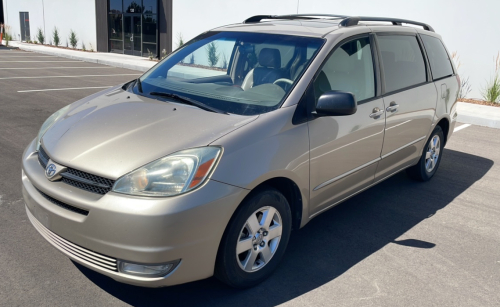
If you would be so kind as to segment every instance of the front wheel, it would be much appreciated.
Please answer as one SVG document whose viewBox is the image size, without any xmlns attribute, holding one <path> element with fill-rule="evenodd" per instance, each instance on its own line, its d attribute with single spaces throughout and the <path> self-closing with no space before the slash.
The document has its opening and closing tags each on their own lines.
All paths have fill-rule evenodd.
<svg viewBox="0 0 500 307">
<path fill-rule="evenodd" d="M 423 152 L 422 156 L 417 164 L 407 169 L 408 175 L 413 179 L 420 181 L 428 181 L 433 177 L 437 170 L 439 166 L 442 156 L 444 145 L 444 134 L 440 126 L 436 126 L 428 140 Z"/>
<path fill-rule="evenodd" d="M 268 188 L 253 192 L 241 205 L 235 213 L 228 226 L 222 239 L 217 258 L 215 270 L 215 276 L 220 280 L 233 287 L 240 288 L 252 287 L 269 277 L 276 268 L 284 254 L 291 233 L 291 213 L 289 205 L 285 197 L 278 190 Z"/>
</svg>

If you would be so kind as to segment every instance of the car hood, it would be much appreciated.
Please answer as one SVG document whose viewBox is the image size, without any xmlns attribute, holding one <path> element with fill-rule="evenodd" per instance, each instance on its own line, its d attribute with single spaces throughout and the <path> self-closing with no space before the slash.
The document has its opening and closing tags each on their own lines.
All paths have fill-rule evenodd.
<svg viewBox="0 0 500 307">
<path fill-rule="evenodd" d="M 210 112 L 192 106 L 161 101 L 136 95 L 118 88 L 110 90 L 98 95 L 94 95 L 73 104 L 68 113 L 56 122 L 42 137 L 42 146 L 54 162 L 111 179 L 115 179 L 152 161 L 180 150 L 207 145 L 224 135 L 256 119 L 259 116 L 249 116 L 229 115 Z"/>
</svg>

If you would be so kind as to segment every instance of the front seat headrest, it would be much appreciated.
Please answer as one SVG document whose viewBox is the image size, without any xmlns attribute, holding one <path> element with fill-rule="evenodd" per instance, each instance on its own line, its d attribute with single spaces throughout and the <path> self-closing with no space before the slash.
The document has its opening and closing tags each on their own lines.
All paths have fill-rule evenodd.
<svg viewBox="0 0 500 307">
<path fill-rule="evenodd" d="M 263 67 L 274 68 L 281 68 L 281 58 L 280 53 L 278 49 L 270 48 L 264 48 L 260 51 L 259 56 L 259 65 Z"/>
</svg>

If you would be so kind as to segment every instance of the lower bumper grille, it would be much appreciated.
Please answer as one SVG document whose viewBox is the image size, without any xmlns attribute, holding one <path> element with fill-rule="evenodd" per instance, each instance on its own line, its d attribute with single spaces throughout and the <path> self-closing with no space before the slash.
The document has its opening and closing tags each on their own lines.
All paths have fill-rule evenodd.
<svg viewBox="0 0 500 307">
<path fill-rule="evenodd" d="M 52 203 L 58 206 L 73 212 L 81 214 L 87 216 L 89 213 L 89 211 L 79 208 L 69 205 L 54 198 L 46 194 L 35 187 L 36 190 L 46 199 Z"/>
<path fill-rule="evenodd" d="M 62 238 L 51 231 L 41 224 L 31 213 L 27 208 L 27 214 L 32 224 L 46 240 L 59 250 L 69 256 L 85 263 L 96 266 L 102 269 L 109 271 L 117 272 L 117 259 L 103 255 L 92 251 L 82 247 Z"/>
</svg>

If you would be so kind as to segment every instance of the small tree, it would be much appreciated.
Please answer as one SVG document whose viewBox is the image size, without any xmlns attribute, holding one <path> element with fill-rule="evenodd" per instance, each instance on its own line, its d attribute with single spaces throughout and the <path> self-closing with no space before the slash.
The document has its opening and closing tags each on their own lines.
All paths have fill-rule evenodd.
<svg viewBox="0 0 500 307">
<path fill-rule="evenodd" d="M 40 44 L 44 44 L 45 40 L 44 34 L 41 28 L 38 28 L 37 33 L 37 39 Z"/>
<path fill-rule="evenodd" d="M 78 43 L 78 39 L 76 33 L 72 30 L 70 30 L 69 42 L 73 49 L 75 49 Z"/>
<path fill-rule="evenodd" d="M 194 53 L 192 53 L 190 58 L 189 63 L 190 64 L 194 65 L 195 63 L 195 58 Z"/>
<path fill-rule="evenodd" d="M 182 33 L 178 33 L 178 44 L 177 42 L 178 48 L 179 48 L 183 46 L 184 44 L 183 36 Z"/>
<path fill-rule="evenodd" d="M 208 62 L 210 67 L 212 67 L 216 66 L 219 60 L 219 56 L 221 56 L 217 53 L 217 49 L 218 49 L 216 42 L 212 42 L 207 45 L 206 49 Z"/>
<path fill-rule="evenodd" d="M 228 63 L 225 53 L 223 53 L 222 56 L 222 69 L 227 69 L 228 67 Z"/>
<path fill-rule="evenodd" d="M 86 51 L 86 47 L 83 41 L 82 44 L 82 50 L 85 51 Z"/>
<path fill-rule="evenodd" d="M 12 40 L 12 38 L 9 32 L 10 32 L 10 26 L 6 25 L 3 25 L 4 33 L 5 46 L 8 46 L 10 41 Z"/>
<path fill-rule="evenodd" d="M 58 29 L 56 28 L 58 27 L 54 27 L 53 34 L 52 32 L 53 36 L 53 40 L 54 44 L 56 47 L 59 46 L 60 42 L 60 38 Z"/>
</svg>

